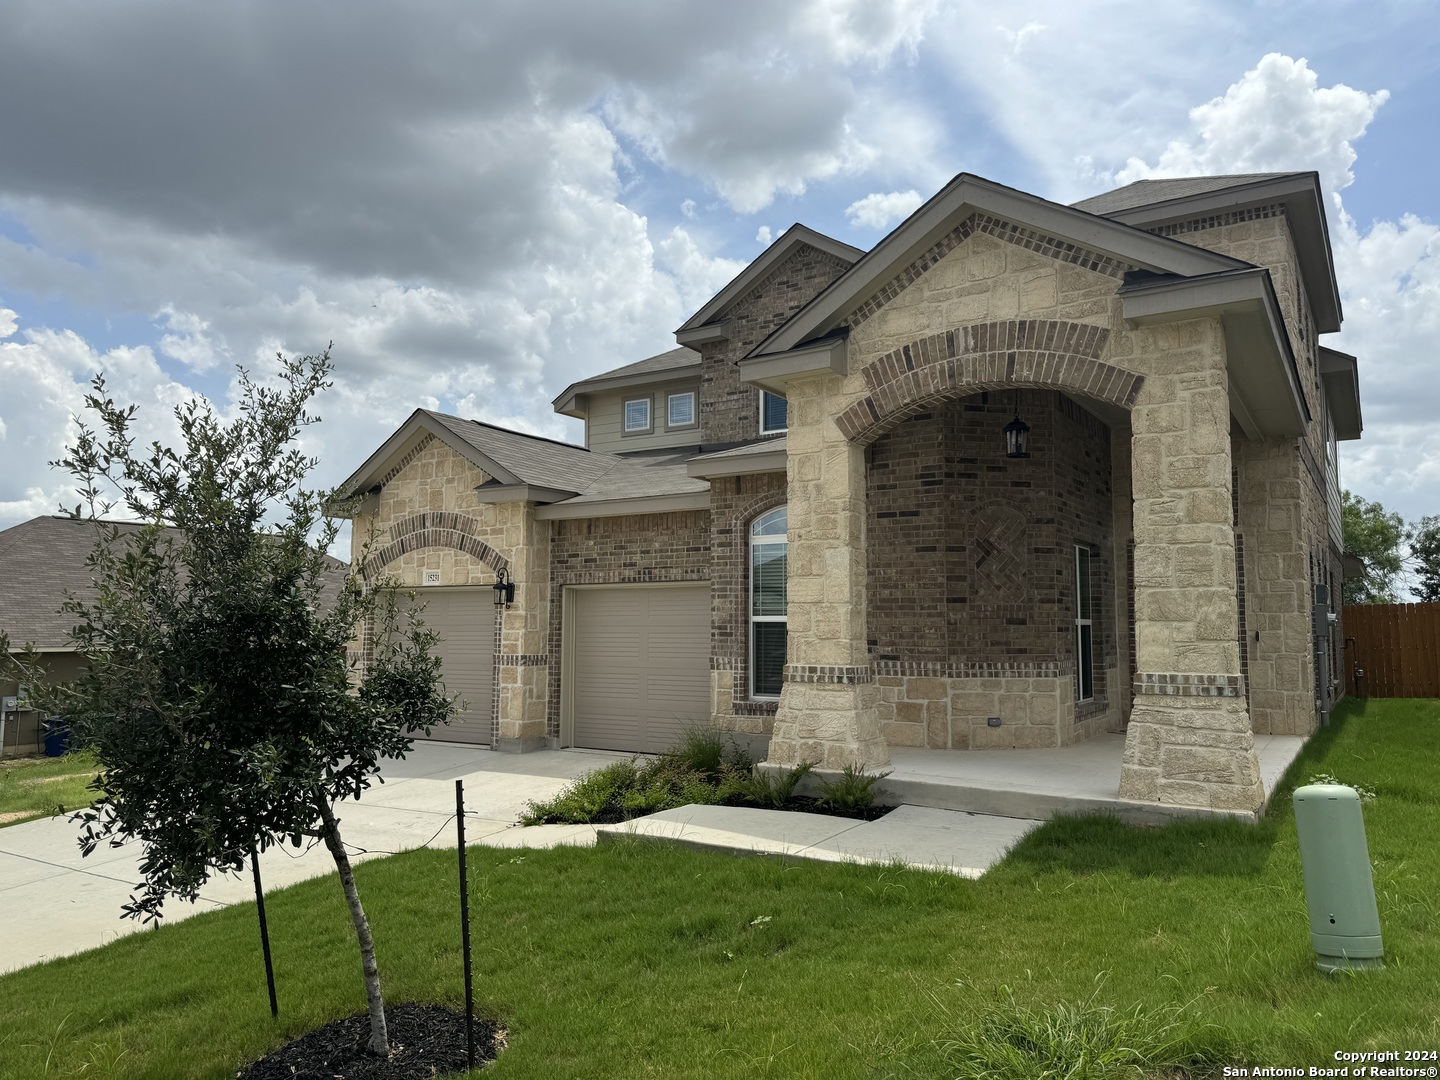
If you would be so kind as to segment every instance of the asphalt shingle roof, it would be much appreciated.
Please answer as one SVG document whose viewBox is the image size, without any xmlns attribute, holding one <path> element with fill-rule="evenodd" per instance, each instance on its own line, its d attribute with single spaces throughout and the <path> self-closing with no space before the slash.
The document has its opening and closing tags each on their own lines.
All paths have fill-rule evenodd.
<svg viewBox="0 0 1440 1080">
<path fill-rule="evenodd" d="M 574 491 L 594 481 L 612 468 L 615 460 L 613 455 L 595 453 L 575 445 L 504 429 L 480 422 L 423 409 L 426 414 L 497 464 L 520 478 L 521 482 L 535 486 Z"/>
<path fill-rule="evenodd" d="M 1075 208 L 1100 216 L 1122 212 L 1140 207 L 1293 175 L 1293 173 L 1273 172 L 1265 173 L 1144 180 L 1070 204 Z"/>
<path fill-rule="evenodd" d="M 682 347 L 658 354 L 588 378 L 573 385 L 578 386 L 606 379 L 661 372 L 699 364 L 701 360 L 700 354 L 692 349 Z"/>
</svg>

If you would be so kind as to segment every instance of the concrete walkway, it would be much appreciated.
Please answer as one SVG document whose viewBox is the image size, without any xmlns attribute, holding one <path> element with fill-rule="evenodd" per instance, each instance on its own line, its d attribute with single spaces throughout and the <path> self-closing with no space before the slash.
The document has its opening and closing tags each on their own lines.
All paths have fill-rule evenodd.
<svg viewBox="0 0 1440 1080">
<path fill-rule="evenodd" d="M 513 756 L 457 744 L 419 743 L 405 760 L 387 762 L 381 772 L 386 781 L 371 788 L 361 800 L 337 807 L 342 834 L 355 861 L 425 846 L 454 847 L 454 780 L 465 780 L 467 841 L 501 846 L 550 846 L 560 843 L 594 843 L 594 830 L 591 826 L 514 827 L 528 800 L 554 797 L 577 775 L 631 755 L 571 750 Z M 101 848 L 82 858 L 76 840 L 80 828 L 64 816 L 0 828 L 0 973 L 99 946 L 145 927 L 121 916 L 121 909 L 140 880 L 138 844 Z M 267 891 L 334 871 L 334 862 L 321 844 L 302 852 L 288 847 L 269 850 L 261 858 L 261 876 Z M 254 899 L 253 882 L 248 872 L 211 878 L 194 904 L 171 901 L 164 909 L 166 923 L 200 912 Z"/>
</svg>

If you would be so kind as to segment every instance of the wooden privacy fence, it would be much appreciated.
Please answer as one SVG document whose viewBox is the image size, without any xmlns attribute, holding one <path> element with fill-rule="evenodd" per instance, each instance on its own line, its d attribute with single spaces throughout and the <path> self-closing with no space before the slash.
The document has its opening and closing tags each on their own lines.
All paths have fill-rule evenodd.
<svg viewBox="0 0 1440 1080">
<path fill-rule="evenodd" d="M 1373 697 L 1440 697 L 1440 602 L 1429 603 L 1345 606 L 1343 613 L 1345 679 L 1348 693 Z"/>
</svg>

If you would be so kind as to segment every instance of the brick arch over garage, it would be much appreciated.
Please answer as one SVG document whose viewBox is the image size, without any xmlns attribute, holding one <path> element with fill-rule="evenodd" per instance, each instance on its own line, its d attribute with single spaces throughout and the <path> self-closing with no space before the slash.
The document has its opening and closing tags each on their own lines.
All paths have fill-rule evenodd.
<svg viewBox="0 0 1440 1080">
<path fill-rule="evenodd" d="M 428 512 L 409 516 L 394 524 L 389 531 L 389 541 L 366 560 L 362 574 L 367 581 L 373 578 L 387 566 L 407 553 L 425 548 L 449 548 L 461 551 L 497 570 L 508 569 L 508 561 L 479 537 L 475 520 L 467 515 L 453 512 Z"/>
<path fill-rule="evenodd" d="M 1127 410 L 1133 407 L 1145 377 L 1099 360 L 1110 332 L 1098 326 L 1057 320 L 1009 320 L 961 326 L 917 340 L 890 351 L 863 369 L 868 394 L 844 410 L 835 422 L 850 441 L 867 446 L 910 417 L 943 402 L 986 390 L 1013 388 L 1047 388 L 1111 403 Z"/>
</svg>

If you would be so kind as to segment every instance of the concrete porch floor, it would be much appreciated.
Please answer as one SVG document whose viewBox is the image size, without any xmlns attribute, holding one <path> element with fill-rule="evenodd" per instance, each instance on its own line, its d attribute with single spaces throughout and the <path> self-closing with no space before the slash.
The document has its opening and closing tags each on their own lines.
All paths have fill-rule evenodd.
<svg viewBox="0 0 1440 1080">
<path fill-rule="evenodd" d="M 1118 790 L 1125 737 L 1121 734 L 1106 734 L 1066 748 L 960 751 L 891 748 L 891 775 L 881 782 L 884 802 L 932 807 L 1017 818 L 1046 819 L 1062 814 L 1105 812 L 1134 823 L 1160 824 L 1178 817 L 1245 816 L 1225 811 L 1120 800 Z M 1254 741 L 1267 803 L 1274 786 L 1305 744 L 1303 737 L 1257 735 Z"/>
</svg>

